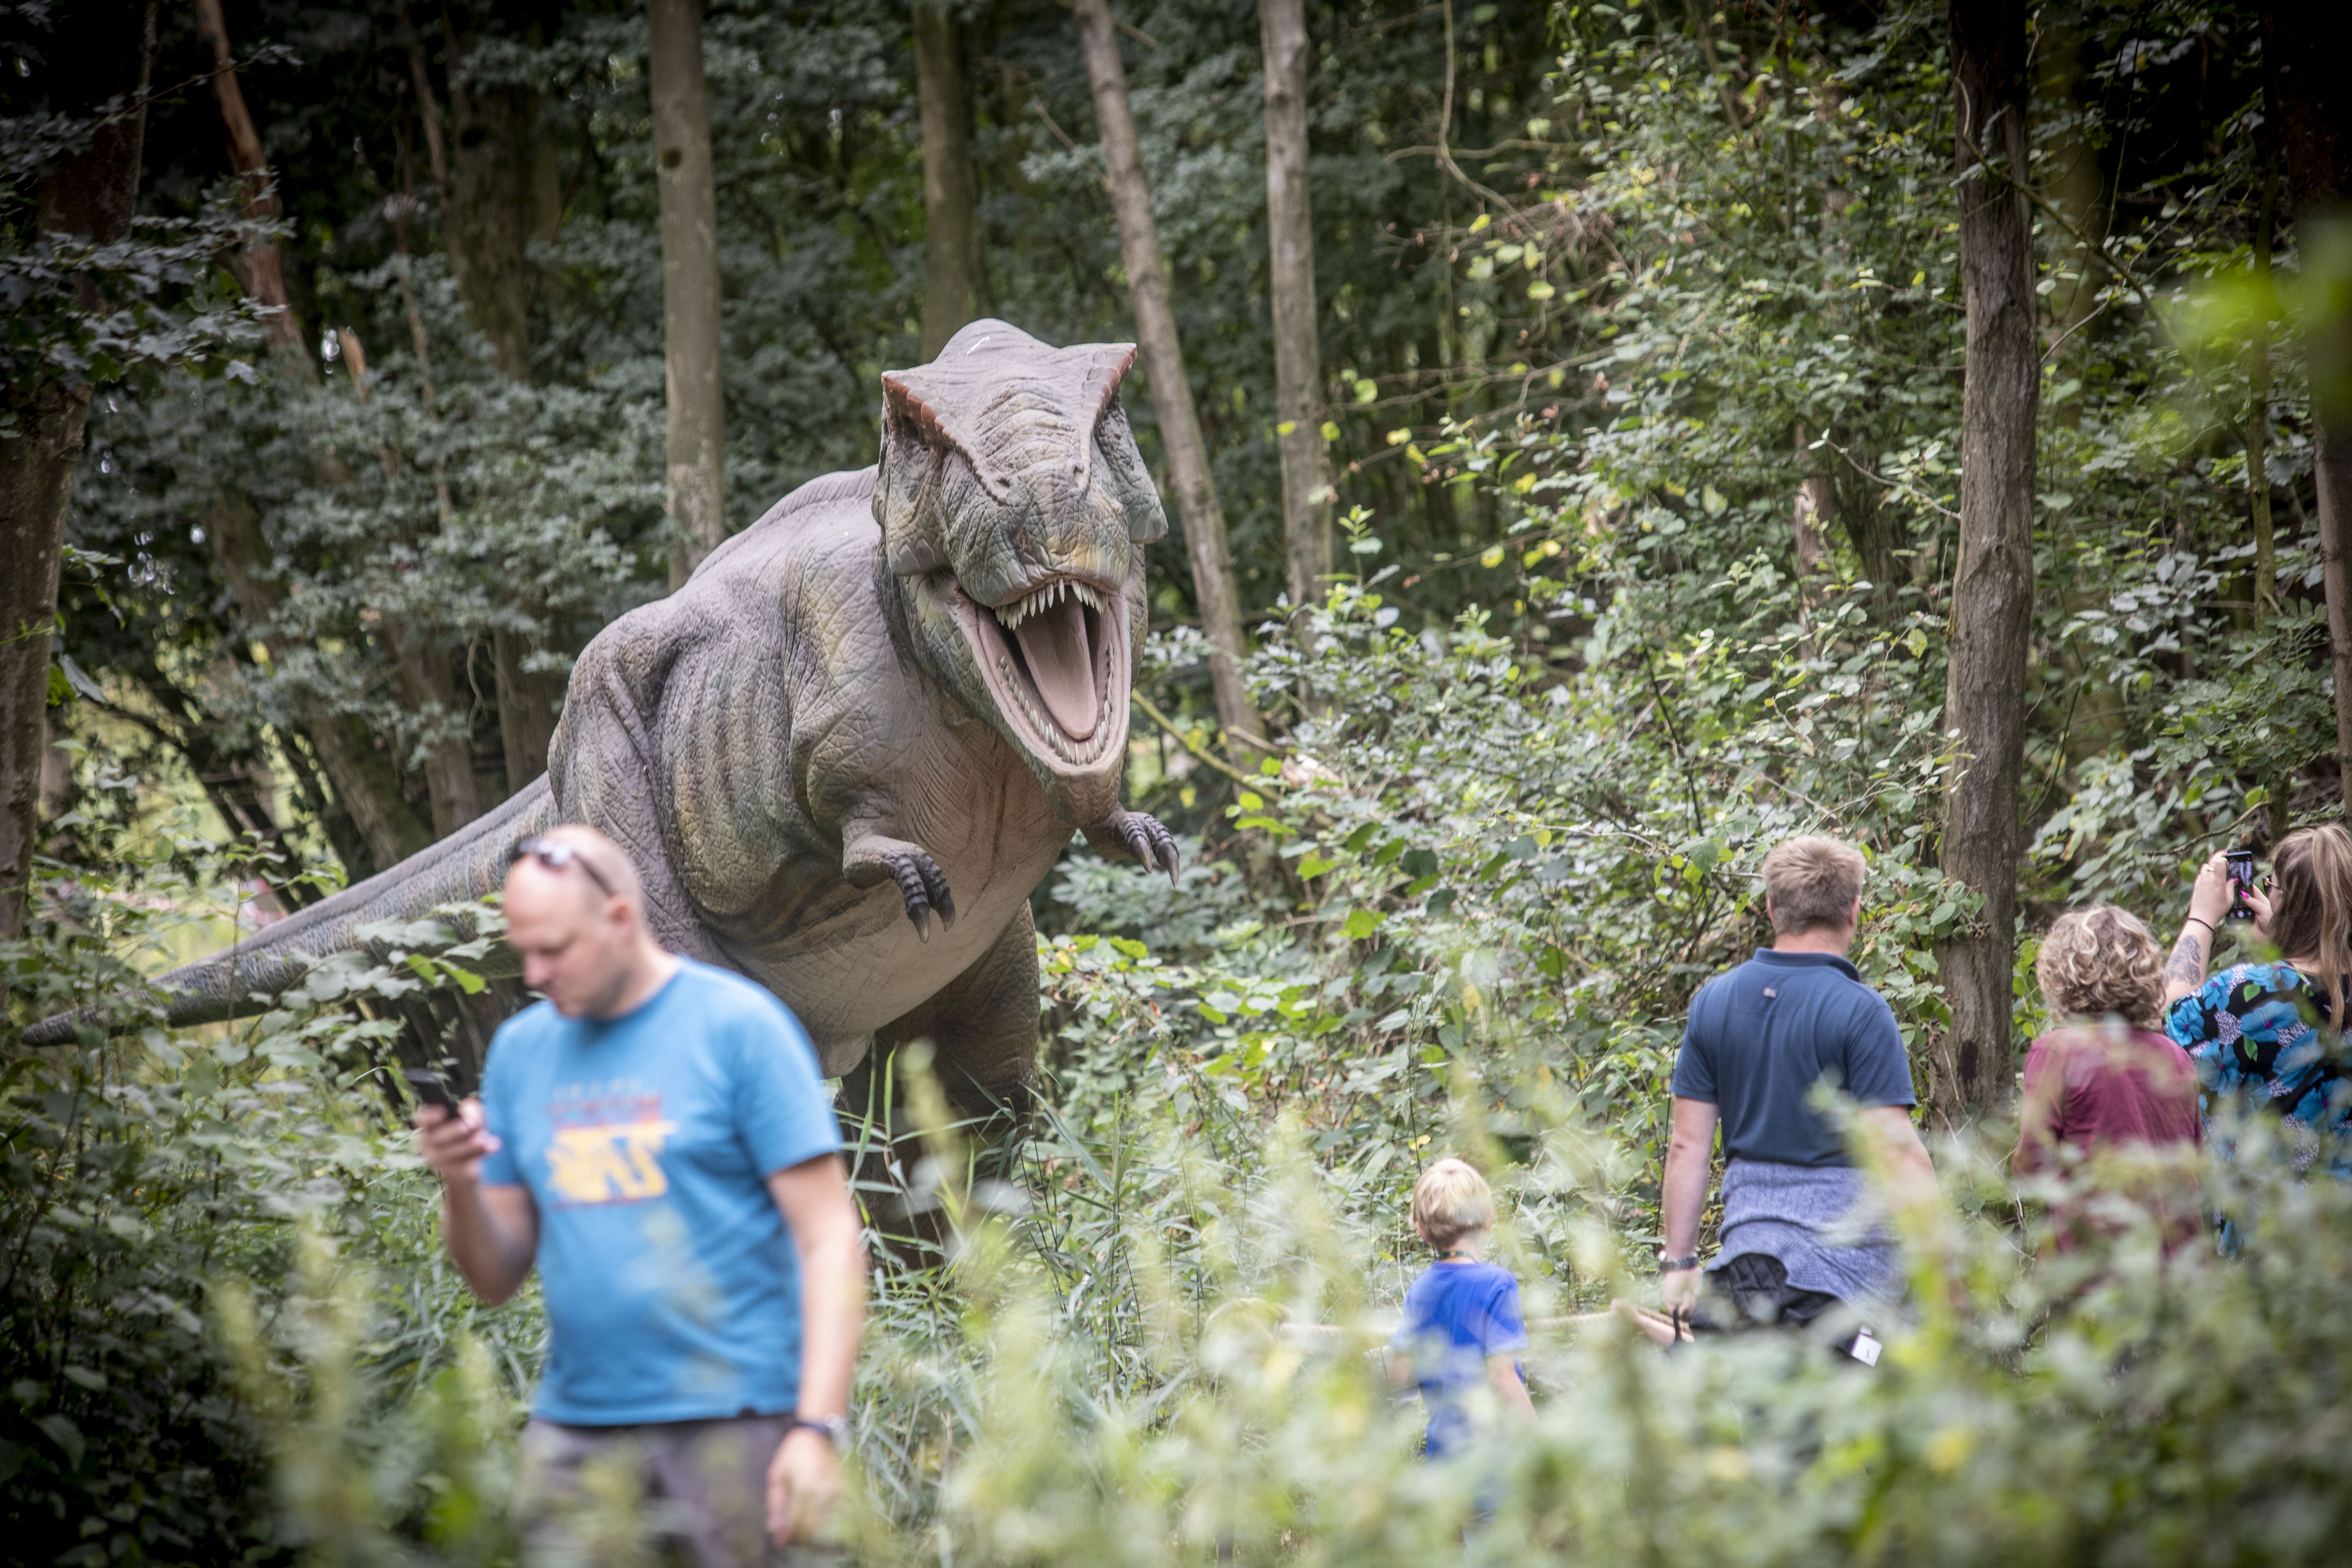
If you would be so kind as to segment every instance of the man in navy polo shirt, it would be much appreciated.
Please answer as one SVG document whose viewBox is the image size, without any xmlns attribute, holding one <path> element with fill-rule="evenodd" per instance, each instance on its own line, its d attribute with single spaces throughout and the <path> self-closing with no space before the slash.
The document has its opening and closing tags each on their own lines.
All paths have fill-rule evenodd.
<svg viewBox="0 0 2352 1568">
<path fill-rule="evenodd" d="M 1858 921 L 1864 859 L 1854 847 L 1824 837 L 1802 837 L 1777 846 L 1762 862 L 1767 910 L 1777 935 L 1773 946 L 1704 986 L 1694 998 L 1673 1082 L 1673 1126 L 1663 1185 L 1664 1299 L 1669 1310 L 1690 1311 L 1695 1328 L 1727 1330 L 1772 1321 L 1801 1327 L 1843 1306 L 1841 1338 L 1862 1359 L 1875 1359 L 1874 1341 L 1853 1338 L 1853 1318 L 1876 1319 L 1900 1295 L 1896 1255 L 1843 1138 L 1808 1101 L 1822 1083 L 1860 1105 L 1862 1135 L 1878 1141 L 1906 1190 L 1933 1184 L 1932 1166 L 1909 1114 L 1916 1102 L 1906 1052 L 1891 1010 L 1846 958 Z M 1727 1158 L 1719 1253 L 1703 1275 L 1696 1252 L 1718 1125 Z"/>
</svg>

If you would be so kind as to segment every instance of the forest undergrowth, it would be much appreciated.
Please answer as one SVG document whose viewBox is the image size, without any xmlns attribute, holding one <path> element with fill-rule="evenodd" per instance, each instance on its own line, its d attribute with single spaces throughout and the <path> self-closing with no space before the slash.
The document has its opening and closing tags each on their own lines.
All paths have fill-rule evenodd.
<svg viewBox="0 0 2352 1568">
<path fill-rule="evenodd" d="M 1804 639 L 1783 635 L 1788 584 L 1751 579 L 1760 635 L 1725 634 L 1656 684 L 1642 654 L 1538 687 L 1475 612 L 1439 637 L 1382 626 L 1377 568 L 1335 589 L 1310 657 L 1269 652 L 1267 689 L 1307 678 L 1339 700 L 1233 804 L 1234 831 L 1274 847 L 1318 916 L 1192 841 L 1179 885 L 1074 856 L 1052 891 L 1082 931 L 1042 938 L 1048 1047 L 1039 1114 L 1014 1163 L 978 1167 L 927 1079 L 912 1094 L 929 1152 L 889 1178 L 944 1221 L 945 1250 L 878 1267 L 856 1408 L 857 1487 L 845 1528 L 865 1561 L 1025 1563 L 1611 1560 L 2306 1561 L 2346 1522 L 2334 1465 L 2352 1200 L 2337 1183 L 2306 1184 L 2258 1125 L 2210 1194 L 2253 1238 L 2231 1259 L 2201 1248 L 2166 1262 L 2145 1226 L 2093 1259 L 2032 1265 L 2038 1229 L 1986 1128 L 1937 1140 L 1943 1204 L 1906 1216 L 1915 1313 L 1872 1370 L 1794 1341 L 1657 1352 L 1600 1310 L 1653 1291 L 1658 1097 L 1689 985 L 1760 934 L 1750 875 L 1763 847 L 1795 829 L 1834 826 L 1873 852 L 1860 962 L 1913 1029 L 1935 1026 L 1922 955 L 1949 902 L 1885 803 L 1931 780 L 1938 758 L 1896 706 L 1844 708 L 1872 748 L 1804 747 L 1770 703 L 1677 745 L 1597 715 L 1673 694 L 1726 720 L 1750 679 L 1906 658 L 1896 627 L 1820 616 Z M 263 1016 L 174 1037 L 155 1027 L 9 1068 L 8 1480 L 22 1518 L 78 1521 L 67 1561 L 184 1560 L 222 1551 L 341 1563 L 509 1562 L 513 1439 L 542 1331 L 531 1301 L 481 1308 L 438 1254 L 433 1186 L 411 1153 L 381 1066 L 404 1004 L 456 987 L 499 930 L 494 909 L 453 909 L 330 965 Z M 1527 1289 L 1538 1424 L 1455 1466 L 1417 1458 L 1418 1409 L 1388 1394 L 1377 1356 L 1420 1252 L 1402 1219 L 1413 1174 L 1440 1152 L 1464 1152 L 1495 1173 L 1505 1209 L 1498 1247 Z M 58 890 L 67 919 L 9 961 L 39 1002 L 142 1005 L 127 952 L 160 915 L 87 877 Z M 641 1517 L 616 1494 L 609 1530 L 625 1543 Z"/>
</svg>

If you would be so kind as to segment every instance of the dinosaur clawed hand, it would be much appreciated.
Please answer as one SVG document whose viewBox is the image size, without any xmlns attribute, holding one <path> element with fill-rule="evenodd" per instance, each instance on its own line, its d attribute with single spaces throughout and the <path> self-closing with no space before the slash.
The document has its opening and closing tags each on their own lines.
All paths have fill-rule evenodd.
<svg viewBox="0 0 2352 1568">
<path fill-rule="evenodd" d="M 887 876 L 899 890 L 907 916 L 925 943 L 929 941 L 931 917 L 936 911 L 943 928 L 952 927 L 956 919 L 954 901 L 946 876 L 933 858 L 919 846 L 899 839 L 867 837 L 853 841 L 845 856 L 845 874 L 853 886 L 872 887 Z"/>
<path fill-rule="evenodd" d="M 1172 834 L 1153 816 L 1140 812 L 1118 811 L 1106 826 L 1147 870 L 1164 869 L 1172 886 L 1176 885 L 1181 859 Z"/>
<path fill-rule="evenodd" d="M 952 926 L 956 917 L 952 896 L 944 873 L 927 852 L 913 847 L 886 855 L 884 858 L 902 895 L 908 918 L 913 922 L 921 940 L 928 942 L 930 935 L 930 916 L 935 910 L 944 928 Z"/>
</svg>

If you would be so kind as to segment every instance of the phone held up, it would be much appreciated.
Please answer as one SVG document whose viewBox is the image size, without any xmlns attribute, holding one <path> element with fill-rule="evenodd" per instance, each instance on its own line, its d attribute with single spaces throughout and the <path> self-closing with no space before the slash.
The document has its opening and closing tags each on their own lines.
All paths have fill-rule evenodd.
<svg viewBox="0 0 2352 1568">
<path fill-rule="evenodd" d="M 2251 848 L 2231 848 L 2226 853 L 2227 875 L 2232 889 L 2232 900 L 2226 918 L 2232 920 L 2251 920 L 2254 914 L 2245 897 L 2254 885 L 2254 854 Z"/>
<path fill-rule="evenodd" d="M 405 1068 L 401 1070 L 420 1104 L 437 1107 L 454 1115 L 459 1113 L 457 1101 L 441 1074 L 431 1069 Z"/>
</svg>

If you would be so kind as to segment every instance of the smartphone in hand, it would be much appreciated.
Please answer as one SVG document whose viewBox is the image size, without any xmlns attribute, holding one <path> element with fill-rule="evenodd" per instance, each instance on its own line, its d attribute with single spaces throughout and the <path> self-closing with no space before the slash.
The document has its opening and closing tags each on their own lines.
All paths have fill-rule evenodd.
<svg viewBox="0 0 2352 1568">
<path fill-rule="evenodd" d="M 2232 900 L 2226 918 L 2232 920 L 2248 920 L 2252 918 L 2253 912 L 2245 896 L 2254 886 L 2254 852 L 2248 848 L 2232 848 L 2226 851 L 2227 875 L 2232 889 Z"/>
<path fill-rule="evenodd" d="M 440 1072 L 425 1068 L 403 1068 L 402 1073 L 421 1105 L 438 1107 L 454 1116 L 459 1113 L 458 1103 Z"/>
</svg>

